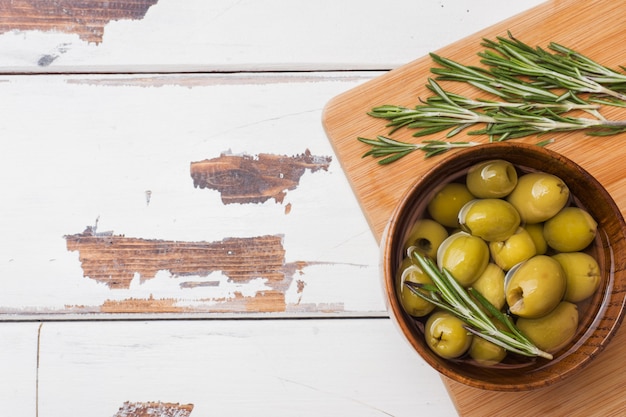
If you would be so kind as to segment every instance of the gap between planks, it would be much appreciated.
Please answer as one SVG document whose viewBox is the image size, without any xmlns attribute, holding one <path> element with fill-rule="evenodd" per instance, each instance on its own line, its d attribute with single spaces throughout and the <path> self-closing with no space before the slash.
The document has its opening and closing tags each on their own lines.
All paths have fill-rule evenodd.
<svg viewBox="0 0 626 417">
<path fill-rule="evenodd" d="M 41 331 L 44 323 L 43 322 L 39 324 L 37 333 L 36 362 L 35 388 L 35 417 L 39 417 L 39 372 L 40 368 L 41 346 Z"/>
<path fill-rule="evenodd" d="M 34 71 L 24 70 L 0 71 L 0 77 L 21 76 L 27 77 L 44 76 L 126 76 L 179 76 L 244 75 L 261 75 L 268 74 L 287 75 L 292 74 L 296 75 L 307 74 L 323 75 L 337 73 L 356 73 L 371 74 L 372 78 L 395 69 L 394 66 L 369 67 L 356 65 L 349 68 L 345 68 L 330 66 L 326 68 L 298 68 L 274 66 L 270 65 L 266 67 L 242 66 L 238 65 L 232 68 L 216 67 L 191 68 L 185 69 L 181 68 L 163 69 L 148 68 L 133 70 L 125 68 L 111 68 L 98 70 L 72 71 L 66 69 L 57 71 Z"/>
<path fill-rule="evenodd" d="M 82 314 L 63 313 L 49 314 L 25 314 L 0 316 L 0 323 L 40 323 L 40 328 L 44 323 L 67 322 L 113 322 L 136 321 L 232 321 L 291 320 L 321 320 L 390 319 L 389 313 L 383 310 L 367 312 L 349 312 L 335 313 L 311 312 L 294 314 L 276 313 L 128 313 L 104 313 Z"/>
</svg>

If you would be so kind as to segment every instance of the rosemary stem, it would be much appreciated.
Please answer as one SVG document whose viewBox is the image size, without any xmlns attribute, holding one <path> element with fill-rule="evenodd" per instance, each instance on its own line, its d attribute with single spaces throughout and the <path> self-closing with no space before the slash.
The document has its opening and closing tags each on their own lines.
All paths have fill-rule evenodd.
<svg viewBox="0 0 626 417">
<path fill-rule="evenodd" d="M 597 126 L 616 127 L 626 127 L 626 120 L 604 120 L 598 122 Z"/>
</svg>

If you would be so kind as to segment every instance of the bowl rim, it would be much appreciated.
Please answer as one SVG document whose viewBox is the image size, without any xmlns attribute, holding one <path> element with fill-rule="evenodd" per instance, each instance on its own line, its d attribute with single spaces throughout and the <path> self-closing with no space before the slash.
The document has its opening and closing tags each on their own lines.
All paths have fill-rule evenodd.
<svg viewBox="0 0 626 417">
<path fill-rule="evenodd" d="M 619 208 L 611 196 L 601 183 L 578 164 L 559 153 L 536 145 L 506 142 L 508 143 L 489 143 L 457 151 L 443 160 L 414 181 L 404 193 L 389 219 L 382 236 L 381 255 L 381 266 L 387 309 L 396 325 L 409 343 L 426 362 L 441 374 L 453 380 L 475 388 L 498 391 L 523 391 L 544 387 L 567 378 L 584 368 L 603 350 L 617 332 L 624 318 L 626 299 L 626 260 L 622 261 L 611 249 L 620 253 L 626 250 L 626 224 Z M 541 373 L 544 377 L 537 380 L 530 378 L 522 383 L 510 382 L 498 383 L 458 373 L 421 342 L 416 340 L 413 333 L 405 321 L 410 318 L 403 310 L 395 294 L 394 281 L 395 272 L 391 261 L 396 258 L 398 242 L 394 239 L 405 215 L 411 213 L 420 189 L 436 187 L 440 174 L 445 174 L 449 166 L 461 166 L 467 168 L 477 162 L 490 159 L 508 159 L 515 164 L 528 166 L 538 163 L 551 163 L 553 168 L 541 170 L 555 174 L 559 166 L 565 166 L 567 170 L 578 178 L 583 178 L 593 185 L 593 192 L 597 193 L 605 203 L 606 208 L 614 218 L 617 226 L 612 228 L 610 243 L 606 249 L 610 252 L 612 275 L 606 278 L 606 287 L 609 291 L 603 296 L 609 304 L 597 312 L 594 320 L 600 320 L 604 333 L 600 341 L 588 346 L 589 338 L 570 349 L 564 357 L 576 360 L 571 363 L 562 360 L 555 364 L 565 363 L 564 369 L 559 372 L 548 372 L 554 365 L 547 363 Z M 576 355 L 580 347 L 585 347 L 585 354 Z M 566 183 L 571 182 L 571 178 L 563 178 Z M 605 316 L 608 310 L 614 316 Z M 529 157 L 530 161 L 518 162 Z M 603 228 L 606 224 L 598 224 Z"/>
</svg>

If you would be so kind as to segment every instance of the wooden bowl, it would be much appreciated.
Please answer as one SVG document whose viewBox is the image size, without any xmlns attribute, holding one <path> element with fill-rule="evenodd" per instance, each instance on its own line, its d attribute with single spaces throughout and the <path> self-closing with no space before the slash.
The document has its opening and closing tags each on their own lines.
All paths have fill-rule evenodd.
<svg viewBox="0 0 626 417">
<path fill-rule="evenodd" d="M 557 153 L 535 145 L 508 142 L 486 144 L 460 151 L 442 159 L 441 163 L 428 172 L 411 187 L 400 201 L 389 222 L 384 233 L 381 247 L 383 276 L 388 308 L 393 318 L 408 341 L 424 360 L 440 373 L 456 381 L 476 388 L 500 391 L 519 391 L 540 388 L 565 379 L 589 364 L 604 349 L 616 332 L 623 318 L 626 298 L 626 227 L 619 209 L 609 194 L 597 180 L 574 162 Z M 396 295 L 395 278 L 404 254 L 402 248 L 408 232 L 417 218 L 425 217 L 427 203 L 438 189 L 447 183 L 463 176 L 472 165 L 489 159 L 506 159 L 523 171 L 541 171 L 553 174 L 565 181 L 578 204 L 587 209 L 598 223 L 598 230 L 596 239 L 587 250 L 597 259 L 601 272 L 601 284 L 595 295 L 579 306 L 580 319 L 576 336 L 573 341 L 554 354 L 554 359 L 528 358 L 510 354 L 502 365 L 497 367 L 480 366 L 465 359 L 455 360 L 443 359 L 432 352 L 425 342 L 423 332 L 424 319 L 416 319 L 405 313 Z"/>
</svg>

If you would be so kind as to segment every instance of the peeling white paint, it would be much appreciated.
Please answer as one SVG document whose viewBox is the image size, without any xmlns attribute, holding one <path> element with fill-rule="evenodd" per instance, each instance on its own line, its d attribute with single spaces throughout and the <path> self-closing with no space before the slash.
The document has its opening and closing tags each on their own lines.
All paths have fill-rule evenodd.
<svg viewBox="0 0 626 417">
<path fill-rule="evenodd" d="M 72 34 L 32 31 L 0 34 L 0 71 L 120 71 L 211 71 L 388 69 L 397 67 L 542 2 L 538 0 L 519 1 L 504 5 L 498 0 L 463 1 L 457 0 L 398 3 L 399 14 L 390 6 L 393 17 L 378 19 L 372 25 L 371 16 L 380 16 L 380 6 L 377 2 L 321 0 L 310 4 L 285 0 L 268 0 L 249 2 L 226 0 L 207 2 L 203 0 L 160 0 L 150 7 L 143 19 L 110 21 L 105 27 L 101 44 L 89 43 Z M 37 65 L 43 55 L 58 56 L 52 63 L 44 67 Z M 63 45 L 66 53 L 59 53 L 59 45 Z"/>
</svg>

